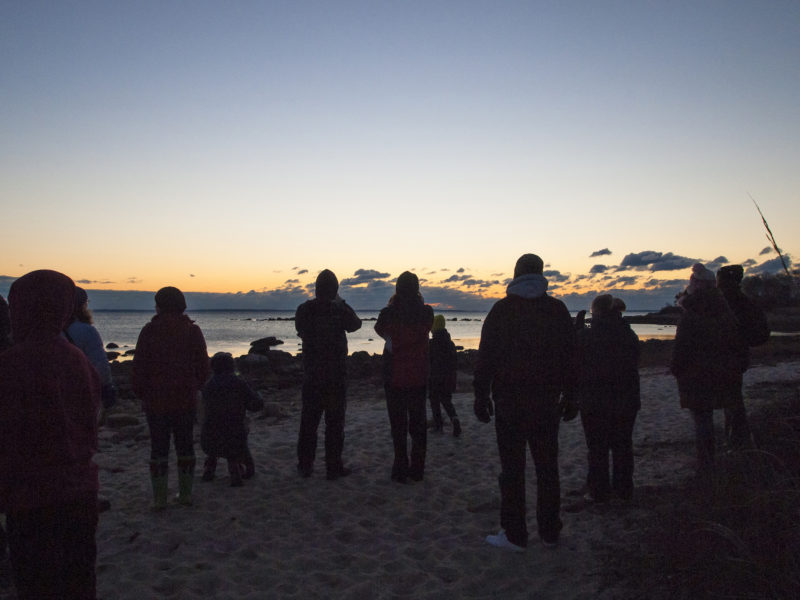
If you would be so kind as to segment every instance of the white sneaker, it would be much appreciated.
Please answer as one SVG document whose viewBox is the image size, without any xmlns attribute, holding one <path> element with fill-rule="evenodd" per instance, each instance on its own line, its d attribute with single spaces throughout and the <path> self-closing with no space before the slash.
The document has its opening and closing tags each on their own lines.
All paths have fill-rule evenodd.
<svg viewBox="0 0 800 600">
<path fill-rule="evenodd" d="M 493 546 L 516 552 L 525 552 L 525 548 L 517 545 L 509 541 L 504 530 L 502 528 L 497 535 L 490 535 L 485 538 L 487 543 Z"/>
</svg>

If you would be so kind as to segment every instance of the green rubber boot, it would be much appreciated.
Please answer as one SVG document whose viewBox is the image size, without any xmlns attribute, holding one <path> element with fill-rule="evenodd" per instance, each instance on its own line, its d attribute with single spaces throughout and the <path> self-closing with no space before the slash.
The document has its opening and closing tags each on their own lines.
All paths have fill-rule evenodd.
<svg viewBox="0 0 800 600">
<path fill-rule="evenodd" d="M 178 502 L 183 505 L 192 505 L 192 494 L 195 464 L 195 456 L 185 456 L 183 457 L 178 457 L 178 479 L 179 489 Z"/>
<path fill-rule="evenodd" d="M 153 510 L 162 510 L 167 507 L 168 483 L 168 462 L 165 458 L 160 460 L 150 460 L 150 472 L 154 503 Z"/>
</svg>

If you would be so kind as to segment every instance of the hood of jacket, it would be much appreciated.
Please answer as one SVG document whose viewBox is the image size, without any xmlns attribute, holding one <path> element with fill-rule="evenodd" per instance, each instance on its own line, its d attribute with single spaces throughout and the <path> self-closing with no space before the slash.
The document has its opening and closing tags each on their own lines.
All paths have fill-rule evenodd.
<svg viewBox="0 0 800 600">
<path fill-rule="evenodd" d="M 17 343 L 32 339 L 44 339 L 58 337 L 63 329 L 70 321 L 74 309 L 75 283 L 64 274 L 50 270 L 37 270 L 22 276 L 13 283 L 9 292 L 9 304 L 11 315 L 11 326 L 13 339 Z"/>
<path fill-rule="evenodd" d="M 513 295 L 528 299 L 534 299 L 545 295 L 548 287 L 548 283 L 545 277 L 541 274 L 526 274 L 514 278 L 507 288 L 507 295 Z"/>
</svg>

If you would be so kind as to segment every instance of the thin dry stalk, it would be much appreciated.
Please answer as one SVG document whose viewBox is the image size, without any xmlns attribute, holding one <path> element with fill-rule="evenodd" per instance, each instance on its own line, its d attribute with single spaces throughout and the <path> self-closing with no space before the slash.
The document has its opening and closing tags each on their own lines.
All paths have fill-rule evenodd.
<svg viewBox="0 0 800 600">
<path fill-rule="evenodd" d="M 790 278 L 790 280 L 794 280 L 782 253 L 766 220 L 759 206 L 752 195 L 748 194 L 757 209 L 767 233 L 766 236 L 768 240 L 778 255 L 780 259 L 785 272 Z"/>
</svg>

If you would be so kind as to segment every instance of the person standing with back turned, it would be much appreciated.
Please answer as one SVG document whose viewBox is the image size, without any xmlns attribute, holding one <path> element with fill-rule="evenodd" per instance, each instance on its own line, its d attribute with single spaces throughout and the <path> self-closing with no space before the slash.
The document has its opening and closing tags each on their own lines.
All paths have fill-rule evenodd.
<svg viewBox="0 0 800 600">
<path fill-rule="evenodd" d="M 210 373 L 210 368 L 205 339 L 199 327 L 184 314 L 186 303 L 183 293 L 179 289 L 169 286 L 160 289 L 155 295 L 156 315 L 141 329 L 133 359 L 132 380 L 134 391 L 141 400 L 147 419 L 151 437 L 150 473 L 155 510 L 163 509 L 167 506 L 168 483 L 168 462 L 170 442 L 173 437 L 177 456 L 179 495 L 180 504 L 191 505 L 195 462 L 193 430 L 199 393 Z"/>
<path fill-rule="evenodd" d="M 560 485 L 558 467 L 558 430 L 561 417 L 568 421 L 578 415 L 571 405 L 575 333 L 571 317 L 564 303 L 546 294 L 548 282 L 543 275 L 543 260 L 535 254 L 525 254 L 516 261 L 513 281 L 508 285 L 506 297 L 495 303 L 484 321 L 474 375 L 474 413 L 480 421 L 489 423 L 492 413 L 492 397 L 496 406 L 495 425 L 501 468 L 499 479 L 501 498 L 499 534 L 487 536 L 486 541 L 493 546 L 519 552 L 524 551 L 528 542 L 525 493 L 525 455 L 528 446 L 535 464 L 537 480 L 537 520 L 540 539 L 547 545 L 556 545 L 562 526 L 560 515 Z"/>
<path fill-rule="evenodd" d="M 736 320 L 740 336 L 743 357 L 742 372 L 736 384 L 731 387 L 732 398 L 729 406 L 724 410 L 725 432 L 728 445 L 733 449 L 742 449 L 754 445 L 747 417 L 742 390 L 742 377 L 750 362 L 750 347 L 764 344 L 769 340 L 771 332 L 765 314 L 755 302 L 743 293 L 740 287 L 743 276 L 743 265 L 727 265 L 716 272 L 716 285 L 724 297 Z"/>
<path fill-rule="evenodd" d="M 429 368 L 429 345 L 428 338 L 434 318 L 432 307 L 425 304 L 419 290 L 419 278 L 414 274 L 406 270 L 397 278 L 395 294 L 387 306 L 380 311 L 374 330 L 387 342 L 383 355 L 386 398 L 394 449 L 394 460 L 390 479 L 399 483 L 406 483 L 409 478 L 420 482 L 424 476 L 427 436 L 426 396 Z M 412 444 L 409 456 L 407 439 L 410 435 Z"/>
<path fill-rule="evenodd" d="M 344 467 L 342 456 L 344 444 L 344 426 L 346 407 L 346 361 L 348 353 L 346 333 L 358 330 L 361 326 L 361 321 L 353 310 L 338 294 L 339 281 L 331 270 L 325 269 L 318 274 L 315 286 L 315 298 L 305 302 L 296 309 L 295 326 L 302 343 L 302 355 L 304 372 L 301 419 L 297 448 L 298 460 L 298 471 L 302 477 L 308 477 L 312 474 L 317 444 L 317 431 L 321 417 L 325 414 L 325 446 L 326 478 L 331 481 L 350 474 L 350 469 Z"/>
<path fill-rule="evenodd" d="M 95 538 L 98 520 L 98 466 L 92 461 L 97 448 L 97 414 L 100 404 L 100 378 L 84 354 L 61 335 L 73 311 L 75 285 L 69 277 L 52 270 L 37 270 L 22 276 L 12 284 L 9 294 L 10 315 L 14 345 L 3 352 L 0 362 L 0 511 L 7 514 L 9 556 L 18 599 L 23 600 L 61 599 L 70 600 L 87 600 L 96 598 L 95 566 L 97 551 Z"/>
</svg>

